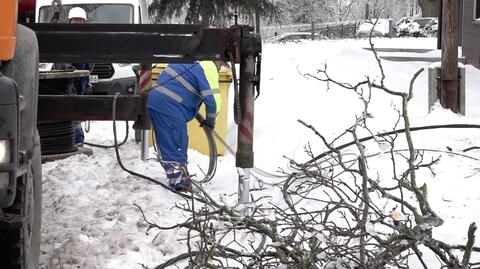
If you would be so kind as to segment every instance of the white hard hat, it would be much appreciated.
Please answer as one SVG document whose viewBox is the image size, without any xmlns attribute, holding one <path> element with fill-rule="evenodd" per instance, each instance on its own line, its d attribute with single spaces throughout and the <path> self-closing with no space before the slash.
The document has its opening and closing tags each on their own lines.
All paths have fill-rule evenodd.
<svg viewBox="0 0 480 269">
<path fill-rule="evenodd" d="M 71 9 L 70 10 L 68 15 L 68 19 L 77 18 L 81 18 L 85 20 L 87 19 L 85 10 L 79 7 L 75 7 Z"/>
</svg>

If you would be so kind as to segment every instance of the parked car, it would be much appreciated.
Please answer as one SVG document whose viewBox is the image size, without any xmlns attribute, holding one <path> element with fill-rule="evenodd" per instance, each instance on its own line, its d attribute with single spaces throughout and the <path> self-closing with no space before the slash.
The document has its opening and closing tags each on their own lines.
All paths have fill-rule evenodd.
<svg viewBox="0 0 480 269">
<path fill-rule="evenodd" d="M 422 18 L 417 18 L 413 20 L 413 21 L 419 25 L 420 29 L 425 29 L 426 26 L 436 20 L 439 20 L 435 17 L 420 17 Z"/>
<path fill-rule="evenodd" d="M 424 32 L 426 36 L 432 37 L 436 37 L 438 34 L 438 20 L 439 19 L 435 18 L 429 22 L 425 25 Z"/>
<path fill-rule="evenodd" d="M 283 33 L 270 38 L 266 40 L 266 42 L 273 43 L 297 42 L 299 42 L 302 40 L 311 40 L 312 36 L 311 32 L 286 32 L 288 33 Z M 314 35 L 315 39 L 320 39 L 325 38 L 321 35 L 316 33 Z"/>
<path fill-rule="evenodd" d="M 371 35 L 373 37 L 384 37 L 389 35 L 390 33 L 390 20 L 388 19 L 378 19 L 378 21 L 374 20 L 366 20 L 360 23 L 358 27 L 358 29 L 356 33 L 357 38 L 367 38 Z"/>
<path fill-rule="evenodd" d="M 149 17 L 146 2 L 145 0 L 62 0 L 62 5 L 67 14 L 70 9 L 74 7 L 80 7 L 86 11 L 87 19 L 87 23 L 112 23 L 135 24 L 149 24 Z M 93 85 L 92 90 L 92 94 L 103 95 L 105 94 L 112 95 L 118 92 L 122 94 L 131 94 L 135 92 L 136 77 L 131 64 L 105 63 L 95 63 L 90 71 L 90 83 Z M 53 15 L 52 4 L 52 0 L 36 0 L 36 22 L 43 23 L 49 23 Z M 48 71 L 54 64 L 42 63 L 40 66 L 40 71 Z"/>
</svg>

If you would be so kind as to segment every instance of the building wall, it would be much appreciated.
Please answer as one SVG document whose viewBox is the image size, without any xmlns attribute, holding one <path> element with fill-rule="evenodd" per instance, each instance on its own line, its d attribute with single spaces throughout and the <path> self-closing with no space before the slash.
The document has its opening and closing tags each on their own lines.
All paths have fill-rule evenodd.
<svg viewBox="0 0 480 269">
<path fill-rule="evenodd" d="M 480 20 L 474 20 L 475 8 L 475 1 L 480 1 L 480 0 L 464 0 L 463 19 L 463 57 L 464 55 L 469 63 L 474 65 L 480 68 Z"/>
</svg>

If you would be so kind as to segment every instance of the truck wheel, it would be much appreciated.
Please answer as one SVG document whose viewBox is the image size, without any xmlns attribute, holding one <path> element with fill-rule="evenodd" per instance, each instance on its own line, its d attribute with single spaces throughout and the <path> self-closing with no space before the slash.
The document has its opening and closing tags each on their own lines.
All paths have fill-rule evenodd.
<svg viewBox="0 0 480 269">
<path fill-rule="evenodd" d="M 41 227 L 42 195 L 42 174 L 40 144 L 38 133 L 36 137 L 37 142 L 34 151 L 29 171 L 26 177 L 23 196 L 24 198 L 22 209 L 25 212 L 21 215 L 29 216 L 28 220 L 21 231 L 22 236 L 23 250 L 23 261 L 25 269 L 35 269 L 39 268 L 39 260 L 41 237 Z M 20 194 L 18 190 L 16 195 Z"/>
<path fill-rule="evenodd" d="M 36 127 L 36 118 L 38 87 L 38 48 L 35 34 L 29 29 L 21 25 L 17 25 L 17 41 L 15 57 L 12 61 L 2 63 L 0 70 L 3 74 L 13 79 L 17 83 L 20 94 L 25 98 L 27 106 L 21 113 L 21 121 L 19 149 L 26 153 L 22 164 L 27 166 L 26 172 L 17 178 L 17 190 L 14 203 L 8 208 L 0 209 L 0 219 L 5 216 L 1 216 L 1 212 L 7 216 L 19 216 L 23 224 L 8 228 L 0 227 L 0 267 L 7 269 L 39 269 L 41 221 L 42 174 L 41 165 L 40 141 Z"/>
<path fill-rule="evenodd" d="M 11 269 L 39 269 L 39 264 L 41 221 L 41 162 L 39 148 L 37 146 L 35 155 L 32 160 L 29 171 L 17 181 L 17 191 L 14 203 L 11 207 L 4 209 L 4 213 L 9 214 L 16 214 L 21 216 L 25 216 L 23 227 L 0 230 L 0 250 L 2 254 L 0 258 L 0 264 L 2 264 L 2 268 Z"/>
</svg>

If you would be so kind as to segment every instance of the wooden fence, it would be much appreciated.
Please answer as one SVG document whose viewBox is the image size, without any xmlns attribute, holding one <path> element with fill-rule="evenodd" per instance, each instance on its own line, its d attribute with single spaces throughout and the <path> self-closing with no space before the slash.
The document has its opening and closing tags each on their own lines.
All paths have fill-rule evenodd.
<svg viewBox="0 0 480 269">
<path fill-rule="evenodd" d="M 315 27 L 314 32 L 323 36 L 330 39 L 356 38 L 356 35 L 357 29 L 359 25 L 360 24 L 355 22 L 353 23 L 341 24 L 337 24 L 327 25 L 319 27 Z M 311 30 L 307 31 L 311 33 Z"/>
<path fill-rule="evenodd" d="M 329 23 L 315 24 L 314 28 L 314 32 L 316 33 L 332 39 L 347 38 L 355 38 L 357 29 L 359 25 L 359 22 L 354 22 L 350 23 Z M 289 32 L 312 32 L 312 24 L 291 24 L 289 25 L 277 25 L 261 26 L 261 34 L 263 39 L 267 39 L 276 35 Z"/>
</svg>

